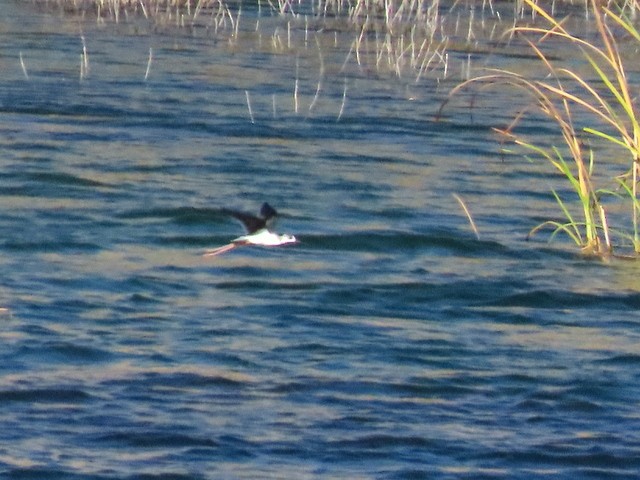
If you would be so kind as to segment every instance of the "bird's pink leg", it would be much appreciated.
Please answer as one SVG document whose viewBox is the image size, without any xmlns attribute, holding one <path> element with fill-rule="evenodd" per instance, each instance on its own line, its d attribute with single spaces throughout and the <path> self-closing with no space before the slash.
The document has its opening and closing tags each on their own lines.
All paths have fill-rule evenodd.
<svg viewBox="0 0 640 480">
<path fill-rule="evenodd" d="M 208 250 L 203 254 L 203 257 L 209 257 L 218 255 L 231 250 L 237 246 L 235 243 L 231 243 L 214 249 Z"/>
</svg>

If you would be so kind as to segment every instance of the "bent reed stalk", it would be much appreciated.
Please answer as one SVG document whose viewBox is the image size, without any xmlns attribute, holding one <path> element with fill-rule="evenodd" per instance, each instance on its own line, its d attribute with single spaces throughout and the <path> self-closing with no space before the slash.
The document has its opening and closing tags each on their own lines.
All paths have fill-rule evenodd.
<svg viewBox="0 0 640 480">
<path fill-rule="evenodd" d="M 640 119 L 637 102 L 626 74 L 625 62 L 620 52 L 614 28 L 622 29 L 640 47 L 640 34 L 622 10 L 615 12 L 596 0 L 590 0 L 590 9 L 597 31 L 597 36 L 592 42 L 569 32 L 565 27 L 567 18 L 556 19 L 532 0 L 523 0 L 530 9 L 547 23 L 548 27 L 520 26 L 509 30 L 508 35 L 521 35 L 547 72 L 547 76 L 542 80 L 529 78 L 514 71 L 489 69 L 484 74 L 459 84 L 450 93 L 449 99 L 462 89 L 478 85 L 482 88 L 509 85 L 529 96 L 537 110 L 558 126 L 564 143 L 564 148 L 535 144 L 514 130 L 525 113 L 518 115 L 506 129 L 493 129 L 507 139 L 549 162 L 566 179 L 578 198 L 581 214 L 579 219 L 573 215 L 571 206 L 554 190 L 553 194 L 565 218 L 565 222 L 548 220 L 533 228 L 530 235 L 545 227 L 553 227 L 552 238 L 559 232 L 564 232 L 587 253 L 603 256 L 613 253 L 612 234 L 624 241 L 629 241 L 636 256 L 640 253 L 640 237 L 638 229 L 640 210 L 637 185 L 640 173 Z M 596 145 L 599 140 L 626 150 L 628 161 L 623 171 L 609 178 L 610 184 L 596 187 L 595 168 L 595 148 L 585 148 L 585 140 Z M 580 55 L 586 65 L 595 76 L 595 80 L 589 80 L 575 69 L 572 61 L 553 60 L 544 50 L 544 43 L 550 39 L 557 39 L 565 42 Z M 603 198 L 629 202 L 630 228 L 611 228 L 606 213 Z M 592 125 L 576 131 L 574 109 L 580 109 Z M 606 172 L 619 168 L 613 160 L 598 161 Z M 562 151 L 569 151 L 569 160 Z"/>
</svg>

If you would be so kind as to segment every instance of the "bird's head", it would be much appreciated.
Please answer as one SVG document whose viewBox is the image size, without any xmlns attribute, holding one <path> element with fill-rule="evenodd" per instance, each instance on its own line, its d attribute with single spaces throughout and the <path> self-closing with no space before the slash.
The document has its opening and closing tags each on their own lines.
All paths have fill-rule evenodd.
<svg viewBox="0 0 640 480">
<path fill-rule="evenodd" d="M 282 243 L 284 244 L 289 243 L 295 243 L 298 241 L 295 236 L 288 234 L 282 234 L 280 238 Z"/>
</svg>

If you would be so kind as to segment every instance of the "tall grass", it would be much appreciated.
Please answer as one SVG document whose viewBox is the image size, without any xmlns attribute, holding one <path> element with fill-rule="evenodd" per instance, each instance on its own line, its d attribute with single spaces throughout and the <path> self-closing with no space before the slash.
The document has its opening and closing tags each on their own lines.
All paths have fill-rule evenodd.
<svg viewBox="0 0 640 480">
<path fill-rule="evenodd" d="M 453 89 L 452 96 L 464 88 L 481 84 L 482 88 L 507 85 L 529 96 L 533 105 L 558 127 L 563 143 L 562 147 L 536 144 L 516 131 L 522 116 L 518 115 L 507 128 L 495 130 L 501 135 L 523 148 L 531 155 L 545 160 L 566 179 L 576 197 L 579 213 L 575 213 L 574 205 L 553 191 L 565 221 L 545 221 L 533 229 L 534 233 L 545 227 L 553 227 L 553 236 L 560 232 L 568 234 L 585 252 L 601 255 L 609 254 L 613 248 L 625 244 L 630 245 L 636 254 L 640 253 L 638 179 L 640 172 L 640 120 L 638 105 L 627 75 L 626 62 L 620 52 L 619 40 L 623 34 L 635 43 L 635 48 L 640 47 L 640 34 L 623 10 L 614 11 L 595 0 L 591 0 L 589 12 L 596 28 L 596 37 L 589 40 L 570 32 L 565 26 L 568 18 L 558 19 L 539 6 L 535 0 L 523 0 L 535 15 L 545 22 L 546 26 L 521 26 L 513 28 L 510 34 L 521 35 L 548 74 L 542 79 L 530 78 L 516 72 L 503 70 L 488 70 Z M 581 74 L 570 57 L 566 61 L 553 59 L 545 51 L 545 43 L 553 39 L 563 42 L 581 58 L 589 71 L 589 75 Z M 607 218 L 606 205 L 613 200 L 628 204 L 628 215 L 622 225 L 611 226 Z M 622 166 L 613 158 L 595 158 L 599 141 L 622 149 L 627 159 Z M 594 174 L 597 165 L 601 171 L 615 172 L 603 181 Z M 579 109 L 583 123 L 586 116 L 589 126 L 577 129 L 576 113 Z"/>
<path fill-rule="evenodd" d="M 420 0 L 99 0 L 23 0 L 59 9 L 86 18 L 95 18 L 99 23 L 110 22 L 117 23 L 144 20 L 154 29 L 182 28 L 228 35 L 230 42 L 238 38 L 241 9 L 257 9 L 258 16 L 273 15 L 282 18 L 283 24 L 277 27 L 272 36 L 272 48 L 279 52 L 292 50 L 292 30 L 298 31 L 304 27 L 304 46 L 308 45 L 309 33 L 326 36 L 335 35 L 336 44 L 349 50 L 345 63 L 354 62 L 363 71 L 389 72 L 396 76 L 419 81 L 433 71 L 439 79 L 446 79 L 453 70 L 447 50 L 450 46 L 458 50 L 472 51 L 477 43 L 476 37 L 484 26 L 485 12 L 495 20 L 490 36 L 495 33 L 495 24 L 500 18 L 491 1 L 486 0 L 477 6 L 475 0 Z M 468 72 L 471 59 L 468 55 L 464 69 Z M 259 19 L 254 30 L 259 30 Z"/>
</svg>

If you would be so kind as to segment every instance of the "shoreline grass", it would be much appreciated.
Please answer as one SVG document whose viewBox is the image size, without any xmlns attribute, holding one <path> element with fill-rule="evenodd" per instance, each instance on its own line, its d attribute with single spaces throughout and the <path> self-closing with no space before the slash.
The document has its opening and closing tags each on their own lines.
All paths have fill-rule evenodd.
<svg viewBox="0 0 640 480">
<path fill-rule="evenodd" d="M 615 255 L 614 248 L 623 248 L 628 243 L 636 256 L 640 254 L 640 234 L 639 229 L 640 203 L 637 185 L 640 177 L 640 115 L 637 98 L 626 74 L 626 63 L 620 52 L 615 29 L 621 29 L 640 47 L 640 35 L 631 18 L 621 9 L 614 11 L 594 0 L 590 0 L 590 10 L 596 30 L 595 39 L 585 39 L 566 29 L 567 17 L 558 20 L 532 0 L 524 0 L 527 6 L 546 22 L 547 26 L 517 26 L 509 33 L 521 36 L 538 59 L 546 74 L 543 78 L 533 78 L 508 70 L 486 69 L 484 73 L 458 85 L 450 92 L 450 97 L 469 87 L 491 88 L 507 86 L 531 99 L 531 106 L 559 128 L 563 142 L 562 146 L 537 144 L 516 130 L 524 114 L 518 115 L 508 127 L 494 130 L 504 138 L 530 153 L 529 159 L 542 158 L 564 177 L 576 196 L 579 213 L 575 213 L 574 202 L 562 198 L 555 190 L 551 191 L 566 221 L 545 221 L 532 229 L 530 236 L 547 227 L 552 227 L 551 239 L 563 231 L 586 253 L 601 256 Z M 583 60 L 594 79 L 589 79 L 576 69 L 573 59 L 552 59 L 544 47 L 551 39 L 563 42 Z M 629 215 L 622 226 L 611 225 L 605 208 L 611 200 L 628 204 Z M 612 159 L 595 158 L 599 143 L 617 147 L 626 153 L 628 159 L 622 168 Z M 574 112 L 579 109 L 591 124 L 578 128 Z M 596 178 L 596 168 L 606 171 L 617 171 L 612 178 Z"/>
</svg>

